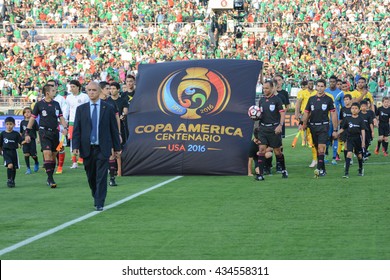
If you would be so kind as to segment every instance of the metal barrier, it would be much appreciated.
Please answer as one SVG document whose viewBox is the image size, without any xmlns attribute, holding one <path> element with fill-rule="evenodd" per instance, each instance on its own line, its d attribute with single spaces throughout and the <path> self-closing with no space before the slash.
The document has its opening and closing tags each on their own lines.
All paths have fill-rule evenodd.
<svg viewBox="0 0 390 280">
<path fill-rule="evenodd" d="M 2 112 L 5 114 L 10 114 L 12 110 L 12 115 L 17 115 L 22 113 L 23 108 L 31 106 L 33 102 L 28 99 L 25 97 L 5 96 L 1 95 L 3 96 L 0 96 L 0 112 Z"/>
</svg>

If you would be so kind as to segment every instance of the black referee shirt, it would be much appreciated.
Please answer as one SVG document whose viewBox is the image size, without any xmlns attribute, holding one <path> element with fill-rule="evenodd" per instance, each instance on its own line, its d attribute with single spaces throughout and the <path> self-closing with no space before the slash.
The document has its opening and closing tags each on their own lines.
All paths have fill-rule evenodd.
<svg viewBox="0 0 390 280">
<path fill-rule="evenodd" d="M 44 100 L 39 101 L 34 107 L 32 114 L 33 117 L 36 118 L 40 115 L 39 126 L 44 128 L 46 129 L 57 130 L 58 128 L 58 118 L 62 116 L 63 116 L 63 114 L 60 105 L 57 101 L 52 100 L 51 102 L 47 102 L 43 99 Z"/>
<path fill-rule="evenodd" d="M 271 97 L 267 97 L 263 96 L 259 101 L 259 106 L 261 110 L 260 124 L 262 124 L 269 125 L 267 124 L 279 125 L 280 121 L 280 111 L 284 111 L 283 106 L 283 104 L 280 98 L 274 95 L 269 96 Z"/>
<path fill-rule="evenodd" d="M 320 97 L 316 95 L 310 97 L 306 106 L 305 110 L 306 112 L 310 112 L 309 123 L 320 123 L 329 122 L 329 112 L 331 112 L 335 111 L 334 103 L 332 99 L 332 98 L 325 94 L 321 95 Z"/>
</svg>

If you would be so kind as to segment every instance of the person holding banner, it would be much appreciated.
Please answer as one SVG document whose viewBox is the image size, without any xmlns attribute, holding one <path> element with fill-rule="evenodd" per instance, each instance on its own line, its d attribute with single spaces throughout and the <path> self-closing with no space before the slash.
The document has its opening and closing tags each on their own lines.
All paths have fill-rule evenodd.
<svg viewBox="0 0 390 280">
<path fill-rule="evenodd" d="M 288 173 L 286 169 L 284 156 L 281 150 L 282 142 L 281 134 L 283 125 L 285 120 L 285 111 L 281 99 L 274 94 L 274 85 L 272 81 L 265 81 L 263 85 L 263 97 L 259 100 L 259 105 L 261 112 L 259 123 L 259 129 L 258 138 L 260 142 L 258 158 L 259 168 L 259 173 L 256 177 L 257 181 L 264 181 L 264 167 L 266 158 L 265 156 L 267 147 L 273 147 L 277 162 L 281 166 L 282 172 L 282 178 L 288 178 Z"/>
</svg>

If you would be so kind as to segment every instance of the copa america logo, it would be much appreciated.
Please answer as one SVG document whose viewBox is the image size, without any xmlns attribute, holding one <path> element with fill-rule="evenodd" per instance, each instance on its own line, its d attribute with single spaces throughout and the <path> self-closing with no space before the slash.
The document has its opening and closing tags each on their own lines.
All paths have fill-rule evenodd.
<svg viewBox="0 0 390 280">
<path fill-rule="evenodd" d="M 229 102 L 231 93 L 231 89 L 227 80 L 222 74 L 217 71 L 199 67 L 192 67 L 184 69 L 178 70 L 169 74 L 160 85 L 158 91 L 158 104 L 161 110 L 168 115 L 177 115 L 184 119 L 198 119 L 205 115 L 214 115 L 218 114 L 224 110 Z"/>
</svg>

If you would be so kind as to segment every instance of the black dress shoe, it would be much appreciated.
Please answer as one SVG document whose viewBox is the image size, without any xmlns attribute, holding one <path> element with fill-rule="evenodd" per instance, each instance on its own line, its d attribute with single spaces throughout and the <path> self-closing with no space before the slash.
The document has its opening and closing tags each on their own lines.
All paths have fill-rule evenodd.
<svg viewBox="0 0 390 280">
<path fill-rule="evenodd" d="M 96 211 L 103 211 L 103 206 L 96 206 Z"/>
</svg>

